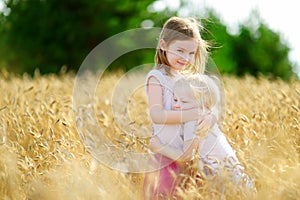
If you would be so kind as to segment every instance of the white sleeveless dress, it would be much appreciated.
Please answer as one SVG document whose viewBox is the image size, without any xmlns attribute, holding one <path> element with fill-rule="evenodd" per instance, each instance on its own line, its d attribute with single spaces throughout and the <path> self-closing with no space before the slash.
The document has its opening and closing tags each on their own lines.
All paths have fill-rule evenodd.
<svg viewBox="0 0 300 200">
<path fill-rule="evenodd" d="M 181 124 L 176 125 L 176 124 L 169 125 L 163 124 L 155 124 L 154 122 L 153 127 L 154 133 L 152 134 L 159 138 L 162 144 L 165 144 L 174 148 L 183 149 L 182 128 Z M 148 90 L 147 90 L 149 83 L 149 78 L 151 77 L 155 77 L 159 82 L 162 88 L 163 104 L 164 109 L 167 110 L 172 110 L 173 92 L 174 79 L 179 78 L 177 77 L 182 76 L 179 73 L 172 78 L 165 74 L 167 73 L 163 70 L 159 70 L 155 69 L 150 71 L 147 75 L 146 79 L 146 83 L 145 88 L 147 96 L 148 94 Z"/>
</svg>

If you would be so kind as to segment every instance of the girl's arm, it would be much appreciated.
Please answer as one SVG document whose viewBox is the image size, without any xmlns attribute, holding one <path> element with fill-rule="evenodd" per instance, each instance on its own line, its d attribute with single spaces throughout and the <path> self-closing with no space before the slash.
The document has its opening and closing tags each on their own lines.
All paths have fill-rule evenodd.
<svg viewBox="0 0 300 200">
<path fill-rule="evenodd" d="M 197 129 L 196 127 L 196 132 L 206 132 L 211 128 L 217 123 L 217 118 L 214 113 L 210 112 L 200 117 L 197 124 L 198 124 Z"/>
<path fill-rule="evenodd" d="M 183 149 L 179 149 L 171 147 L 167 145 L 161 143 L 157 136 L 153 136 L 150 143 L 150 150 L 156 153 L 159 153 L 177 162 L 185 162 L 190 161 L 197 150 L 198 148 L 199 142 L 198 138 L 195 138 L 191 140 L 184 142 L 184 147 Z"/>
<path fill-rule="evenodd" d="M 151 151 L 156 152 L 154 153 L 159 153 L 173 160 L 178 160 L 183 153 L 184 152 L 180 149 L 177 149 L 161 143 L 161 142 L 157 136 L 153 136 L 151 139 L 149 147 Z"/>
<path fill-rule="evenodd" d="M 164 110 L 163 103 L 163 90 L 159 82 L 156 78 L 152 76 L 152 77 L 149 78 L 148 85 L 148 98 L 150 114 L 152 121 L 157 124 L 177 124 L 189 121 L 195 120 L 199 118 L 198 108 L 187 110 L 176 111 L 172 110 Z"/>
</svg>

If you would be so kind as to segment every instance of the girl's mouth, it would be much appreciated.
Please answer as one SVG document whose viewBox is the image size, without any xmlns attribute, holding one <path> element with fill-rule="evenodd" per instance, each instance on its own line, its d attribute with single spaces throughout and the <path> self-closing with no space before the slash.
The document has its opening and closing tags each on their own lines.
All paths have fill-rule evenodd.
<svg viewBox="0 0 300 200">
<path fill-rule="evenodd" d="M 184 66 L 185 66 L 189 63 L 185 62 L 177 61 L 178 64 Z"/>
</svg>

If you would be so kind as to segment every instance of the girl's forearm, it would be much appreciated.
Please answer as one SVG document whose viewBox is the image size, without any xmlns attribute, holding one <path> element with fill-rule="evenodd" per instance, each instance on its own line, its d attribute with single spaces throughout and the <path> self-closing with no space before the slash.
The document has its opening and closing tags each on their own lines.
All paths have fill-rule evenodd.
<svg viewBox="0 0 300 200">
<path fill-rule="evenodd" d="M 175 161 L 175 160 L 179 159 L 182 154 L 183 154 L 182 150 L 181 150 L 174 148 L 171 147 L 167 145 L 166 144 L 163 148 L 159 149 L 160 150 L 156 153 L 159 153 Z"/>
<path fill-rule="evenodd" d="M 149 149 L 155 153 L 159 153 L 173 160 L 177 160 L 183 153 L 183 152 L 181 149 L 177 149 L 161 143 L 159 139 L 155 138 L 151 140 L 149 148 L 151 148 Z"/>
<path fill-rule="evenodd" d="M 198 147 L 199 142 L 198 138 L 196 138 L 190 141 L 186 142 L 185 142 L 184 146 L 185 145 L 184 149 L 180 149 L 174 148 L 168 145 L 162 144 L 159 139 L 155 136 L 153 137 L 150 143 L 150 150 L 156 153 L 159 153 L 175 161 L 180 162 L 185 162 L 191 160 L 191 159 L 195 153 Z"/>
<path fill-rule="evenodd" d="M 199 147 L 199 142 L 200 142 L 198 138 L 198 137 L 195 138 L 184 142 L 183 149 L 184 154 L 190 155 L 194 153 L 194 151 L 196 151 Z"/>
<path fill-rule="evenodd" d="M 176 124 L 183 123 L 189 121 L 197 120 L 199 117 L 198 109 L 194 109 L 178 111 L 172 110 L 163 110 L 161 107 L 157 106 L 159 107 L 154 107 L 150 109 L 150 115 L 153 122 L 157 124 Z"/>
</svg>

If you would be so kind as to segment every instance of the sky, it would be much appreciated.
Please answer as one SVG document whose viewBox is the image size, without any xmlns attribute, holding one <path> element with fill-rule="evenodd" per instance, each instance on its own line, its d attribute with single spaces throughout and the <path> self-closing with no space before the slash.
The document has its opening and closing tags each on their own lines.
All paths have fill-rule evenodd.
<svg viewBox="0 0 300 200">
<path fill-rule="evenodd" d="M 271 29 L 279 33 L 282 37 L 283 41 L 287 42 L 288 45 L 291 49 L 290 55 L 290 59 L 300 64 L 300 32 L 299 25 L 300 13 L 298 3 L 300 1 L 294 0 L 284 0 L 286 1 L 278 0 L 194 0 L 198 3 L 197 7 L 201 6 L 201 2 L 202 3 L 215 9 L 220 15 L 223 19 L 226 24 L 237 27 L 235 26 L 239 23 L 241 23 L 248 18 L 250 13 L 253 9 L 257 9 L 259 13 L 261 18 L 269 27 Z M 300 74 L 300 69 L 298 69 L 298 74 Z"/>
<path fill-rule="evenodd" d="M 216 12 L 221 18 L 223 23 L 227 25 L 232 31 L 237 30 L 239 24 L 244 23 L 249 17 L 251 12 L 255 9 L 257 10 L 262 21 L 267 24 L 270 29 L 278 33 L 281 37 L 283 41 L 291 48 L 289 56 L 292 62 L 296 62 L 299 67 L 295 70 L 300 78 L 300 30 L 299 26 L 300 12 L 297 0 L 250 0 L 185 0 L 185 2 L 189 2 L 194 4 L 188 11 L 183 9 L 183 15 L 187 13 L 198 14 L 204 13 L 207 7 L 213 8 Z M 171 0 L 159 0 L 165 2 L 170 7 L 175 9 L 178 8 L 178 2 Z"/>
</svg>

